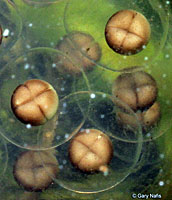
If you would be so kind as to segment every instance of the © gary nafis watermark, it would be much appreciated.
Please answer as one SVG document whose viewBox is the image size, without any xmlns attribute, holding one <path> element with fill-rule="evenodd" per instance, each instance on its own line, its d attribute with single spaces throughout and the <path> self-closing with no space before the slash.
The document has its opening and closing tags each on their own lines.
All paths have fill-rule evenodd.
<svg viewBox="0 0 172 200">
<path fill-rule="evenodd" d="M 139 194 L 134 193 L 131 195 L 133 199 L 161 199 L 162 197 L 162 195 L 160 194 L 152 194 L 154 193 L 147 194 L 137 193 Z"/>
</svg>

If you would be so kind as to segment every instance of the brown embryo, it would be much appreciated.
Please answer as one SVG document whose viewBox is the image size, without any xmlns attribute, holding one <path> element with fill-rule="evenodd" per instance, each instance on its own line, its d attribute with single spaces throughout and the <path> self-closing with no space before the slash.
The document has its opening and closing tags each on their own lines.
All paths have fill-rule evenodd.
<svg viewBox="0 0 172 200">
<path fill-rule="evenodd" d="M 69 155 L 70 159 L 74 166 L 75 166 L 81 170 L 87 172 L 98 171 L 107 172 L 108 170 L 107 164 L 109 163 L 112 158 L 113 153 L 113 149 L 112 144 L 108 136 L 106 135 L 102 132 L 98 130 L 94 129 L 87 129 L 83 131 L 78 133 L 72 140 L 70 144 L 69 151 Z"/>
<path fill-rule="evenodd" d="M 148 130 L 148 128 L 149 128 L 157 123 L 160 117 L 160 106 L 158 102 L 155 102 L 149 109 L 141 112 L 141 111 L 135 113 L 136 115 L 135 117 L 133 114 L 124 112 L 117 112 L 117 117 L 119 122 L 125 125 L 128 125 L 132 127 L 138 127 L 139 123 L 141 124 L 144 130 Z M 137 115 L 137 119 L 136 117 Z"/>
<path fill-rule="evenodd" d="M 26 124 L 30 124 L 34 126 L 42 125 L 43 124 L 53 117 L 57 110 L 59 101 L 58 96 L 56 92 L 52 86 L 48 83 L 42 80 L 37 79 L 27 80 L 24 84 L 18 86 L 13 93 L 11 100 L 11 107 L 16 117 L 22 122 Z"/>
<path fill-rule="evenodd" d="M 134 110 L 141 109 L 150 105 L 156 100 L 158 91 L 157 87 L 156 82 L 152 76 L 147 73 L 143 71 L 136 71 L 138 72 L 128 73 L 124 73 L 118 76 L 116 80 L 114 82 L 112 88 L 112 93 L 113 95 L 121 100 Z"/>
<path fill-rule="evenodd" d="M 140 13 L 133 10 L 122 10 L 118 12 L 111 16 L 106 25 L 105 32 L 105 34 L 106 40 L 110 48 L 112 48 L 115 52 L 126 55 L 131 55 L 137 53 L 143 49 L 148 42 L 150 37 L 151 31 L 150 25 L 147 19 Z"/>
<path fill-rule="evenodd" d="M 122 108 L 120 109 L 122 110 L 117 112 L 117 118 L 119 122 L 125 125 L 128 125 L 132 127 L 137 127 L 139 122 L 145 130 L 157 123 L 160 117 L 160 105 L 156 100 L 158 92 L 158 90 L 156 82 L 152 76 L 147 73 L 143 71 L 136 71 L 138 72 L 128 73 L 124 73 L 118 76 L 116 80 L 114 82 L 112 88 L 112 94 L 117 98 L 120 100 L 118 101 L 114 99 L 114 103 L 119 107 Z M 132 112 L 125 106 L 127 105 L 135 112 Z M 125 105 L 120 103 L 121 102 L 119 101 L 125 102 Z M 136 115 L 133 114 L 135 113 Z"/>
<path fill-rule="evenodd" d="M 98 43 L 97 43 L 91 35 L 85 33 L 79 32 L 72 32 L 64 37 L 63 40 L 61 40 L 57 46 L 57 49 L 61 51 L 63 53 L 57 57 L 58 69 L 63 72 L 67 72 L 71 74 L 77 74 L 81 73 L 81 68 L 84 72 L 92 68 L 95 64 L 94 62 L 98 61 L 100 59 L 101 55 L 101 50 Z"/>
<path fill-rule="evenodd" d="M 13 170 L 14 177 L 18 184 L 23 186 L 26 190 L 31 191 L 39 191 L 45 189 L 53 182 L 53 177 L 54 179 L 57 175 L 59 169 L 58 167 L 58 163 L 55 157 L 53 154 L 47 151 L 25 151 L 18 157 L 15 163 Z"/>
</svg>

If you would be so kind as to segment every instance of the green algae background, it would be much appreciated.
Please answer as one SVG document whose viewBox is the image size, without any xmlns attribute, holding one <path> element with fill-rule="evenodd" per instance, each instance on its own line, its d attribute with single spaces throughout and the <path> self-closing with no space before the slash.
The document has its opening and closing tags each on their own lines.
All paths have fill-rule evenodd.
<svg viewBox="0 0 172 200">
<path fill-rule="evenodd" d="M 18 39 L 13 41 L 13 45 L 9 51 L 3 52 L 2 61 L 0 65 L 2 68 L 8 67 L 13 68 L 13 63 L 15 63 L 26 53 L 34 50 L 39 47 L 43 52 L 47 51 L 50 55 L 56 47 L 59 41 L 68 33 L 74 31 L 81 31 L 91 34 L 100 45 L 102 52 L 101 58 L 92 71 L 84 73 L 83 77 L 75 78 L 75 91 L 88 90 L 95 92 L 100 91 L 111 95 L 111 86 L 115 78 L 123 71 L 127 68 L 134 66 L 138 66 L 153 76 L 157 82 L 159 90 L 158 100 L 161 106 L 161 120 L 157 127 L 152 130 L 153 139 L 148 138 L 147 142 L 143 142 L 142 154 L 131 175 L 116 187 L 104 192 L 96 194 L 78 194 L 62 188 L 55 183 L 48 189 L 40 193 L 28 193 L 18 186 L 13 177 L 12 168 L 16 157 L 19 152 L 24 150 L 7 144 L 10 160 L 7 168 L 3 175 L 0 192 L 0 197 L 5 200 L 21 199 L 22 200 L 32 199 L 49 200 L 73 200 L 81 199 L 94 200 L 112 200 L 131 199 L 131 193 L 160 193 L 164 197 L 161 199 L 170 199 L 170 190 L 172 182 L 172 159 L 171 155 L 172 151 L 172 74 L 172 6 L 165 1 L 150 0 L 140 1 L 87 0 L 66 0 L 52 1 L 41 3 L 37 2 L 36 4 L 32 3 L 28 4 L 20 0 L 13 0 L 10 5 L 15 8 L 15 12 L 12 8 L 12 13 L 17 13 L 21 17 L 21 21 L 18 26 Z M 119 55 L 113 52 L 105 42 L 104 33 L 105 24 L 111 15 L 121 9 L 134 9 L 142 13 L 149 19 L 152 29 L 152 33 L 150 41 L 146 48 L 142 52 L 128 57 Z M 16 83 L 13 81 L 7 81 L 0 87 L 1 95 L 1 101 L 8 106 L 9 102 L 5 100 L 10 98 L 11 93 L 6 91 L 12 91 L 20 81 L 15 79 Z M 5 110 L 1 109 L 0 116 L 4 121 L 3 126 L 7 128 L 8 132 L 13 132 L 13 137 L 20 137 L 18 130 L 13 130 L 13 127 L 8 126 L 8 114 Z M 20 74 L 24 80 L 27 75 L 24 69 Z M 36 71 L 37 77 L 44 76 L 38 71 Z M 160 187 L 159 182 L 163 181 L 164 185 Z M 15 152 L 14 157 L 11 155 Z M 0 148 L 0 155 L 2 154 Z"/>
</svg>

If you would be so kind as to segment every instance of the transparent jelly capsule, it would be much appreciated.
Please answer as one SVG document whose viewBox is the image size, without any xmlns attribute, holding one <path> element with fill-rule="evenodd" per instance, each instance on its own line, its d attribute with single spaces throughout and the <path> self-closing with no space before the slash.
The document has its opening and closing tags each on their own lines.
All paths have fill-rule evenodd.
<svg viewBox="0 0 172 200">
<path fill-rule="evenodd" d="M 1 10 L 0 11 L 0 26 L 2 30 L 2 36 L 1 34 L 2 39 L 0 47 L 0 57 L 4 55 L 8 54 L 9 49 L 15 44 L 19 37 L 22 29 L 22 24 L 21 19 L 18 13 L 17 12 L 16 8 L 13 3 L 10 3 L 10 1 L 6 1 L 2 0 L 0 3 Z M 2 61 L 0 65 L 3 64 L 3 62 Z M 2 67 L 4 65 L 0 66 Z"/>
<path fill-rule="evenodd" d="M 82 165 L 79 159 L 76 165 L 71 163 L 71 158 L 69 153 L 71 146 L 71 140 L 64 144 L 56 148 L 55 154 L 57 159 L 59 163 L 59 173 L 56 179 L 54 179 L 55 183 L 56 183 L 66 189 L 72 191 L 79 193 L 98 193 L 107 190 L 116 186 L 122 182 L 130 175 L 138 160 L 142 149 L 141 132 L 138 136 L 138 143 L 133 144 L 121 141 L 117 139 L 112 137 L 108 137 L 112 146 L 113 151 L 113 155 L 108 165 L 103 166 L 99 166 L 99 170 L 84 171 L 77 167 L 80 165 L 87 168 L 88 163 L 83 166 L 83 158 L 87 162 L 90 158 L 97 162 L 96 159 L 100 159 L 95 155 L 104 153 L 104 146 L 102 142 L 102 138 L 107 137 L 106 133 L 99 127 L 94 126 L 92 122 L 88 118 L 82 127 L 79 132 L 81 137 L 84 132 L 85 136 L 83 141 L 78 142 L 77 138 L 77 144 L 83 146 L 87 140 L 91 146 L 88 149 L 85 145 L 84 149 L 80 148 L 80 151 L 77 151 L 73 154 L 74 158 L 76 153 L 80 157 L 84 151 L 90 151 L 85 153 L 82 157 Z M 99 134 L 96 136 L 90 136 L 95 130 Z M 101 152 L 98 152 L 98 149 L 101 149 Z M 96 140 L 93 138 L 97 136 Z M 94 141 L 90 142 L 92 138 Z M 87 139 L 85 138 L 88 133 Z M 75 136 L 71 139 L 74 140 Z M 92 148 L 94 148 L 93 153 Z M 108 152 L 105 150 L 106 154 Z"/>
<path fill-rule="evenodd" d="M 96 92 L 94 93 L 95 97 L 90 104 L 90 110 L 93 112 L 89 112 L 89 119 L 95 126 L 99 127 L 106 132 L 106 134 L 124 142 L 136 142 L 138 139 L 138 133 L 139 135 L 141 131 L 142 132 L 141 124 L 135 113 L 124 103 L 120 100 L 108 94 L 101 92 Z M 134 125 L 133 127 L 131 123 L 121 123 L 118 116 L 119 113 L 123 112 L 123 111 L 129 115 L 132 119 L 131 122 L 135 121 Z"/>
<path fill-rule="evenodd" d="M 40 50 L 31 50 L 27 53 L 11 62 L 2 69 L 1 74 L 1 101 L 0 105 L 1 109 L 1 121 L 0 132 L 7 140 L 16 145 L 20 147 L 28 149 L 43 148 L 50 148 L 54 146 L 57 146 L 66 141 L 70 138 L 71 134 L 75 134 L 75 133 L 80 127 L 84 121 L 87 111 L 90 97 L 89 94 L 82 94 L 82 91 L 77 91 L 75 85 L 75 77 L 68 74 L 60 73 L 58 70 L 58 63 L 54 68 L 54 60 L 59 52 L 55 50 L 51 49 L 42 49 Z M 25 124 L 19 121 L 15 116 L 11 108 L 11 97 L 16 87 L 31 79 L 38 79 L 43 80 L 51 84 L 55 90 L 58 95 L 59 99 L 59 105 L 57 111 L 52 119 L 48 120 L 44 125 L 40 126 L 33 126 L 30 124 Z"/>
<path fill-rule="evenodd" d="M 76 31 L 84 31 L 89 34 L 92 35 L 99 44 L 102 50 L 102 56 L 99 62 L 100 66 L 108 66 L 108 68 L 115 70 L 120 70 L 129 65 L 138 66 L 143 65 L 145 66 L 152 63 L 157 57 L 161 52 L 165 44 L 167 38 L 169 18 L 168 13 L 165 9 L 161 9 L 157 6 L 160 4 L 160 1 L 151 1 L 151 3 L 147 0 L 143 2 L 133 1 L 127 0 L 129 1 L 113 1 L 109 0 L 93 1 L 92 0 L 83 2 L 84 1 L 70 0 L 66 5 L 64 16 L 64 24 L 67 32 Z M 151 28 L 151 35 L 150 40 L 147 46 L 143 45 L 142 51 L 132 56 L 119 55 L 110 49 L 105 39 L 105 28 L 108 21 L 111 16 L 117 12 L 125 9 L 134 10 L 139 12 L 143 14 L 148 20 L 150 24 Z M 83 6 L 77 6 L 80 4 Z"/>
<path fill-rule="evenodd" d="M 162 101 L 155 102 L 150 108 L 143 111 L 139 110 L 136 112 L 132 110 L 129 106 L 120 100 L 120 99 L 102 92 L 95 92 L 96 99 L 90 104 L 90 109 L 94 112 L 89 112 L 89 118 L 97 127 L 101 127 L 101 129 L 111 136 L 121 141 L 133 143 L 137 143 L 137 138 L 140 131 L 142 132 L 143 138 L 143 142 L 149 142 L 155 140 L 160 137 L 167 132 L 171 128 L 170 123 L 172 114 L 170 108 L 169 110 L 169 105 L 162 104 Z"/>
</svg>

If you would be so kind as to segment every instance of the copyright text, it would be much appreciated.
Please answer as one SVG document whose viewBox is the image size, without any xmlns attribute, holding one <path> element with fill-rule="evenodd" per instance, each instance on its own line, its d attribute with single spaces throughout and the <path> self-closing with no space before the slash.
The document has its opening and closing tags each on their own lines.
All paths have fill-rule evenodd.
<svg viewBox="0 0 172 200">
<path fill-rule="evenodd" d="M 137 193 L 139 194 L 133 193 L 132 196 L 133 199 L 161 199 L 162 197 L 162 195 L 157 193 L 158 194 L 149 193 L 151 194 L 147 194 Z"/>
</svg>

